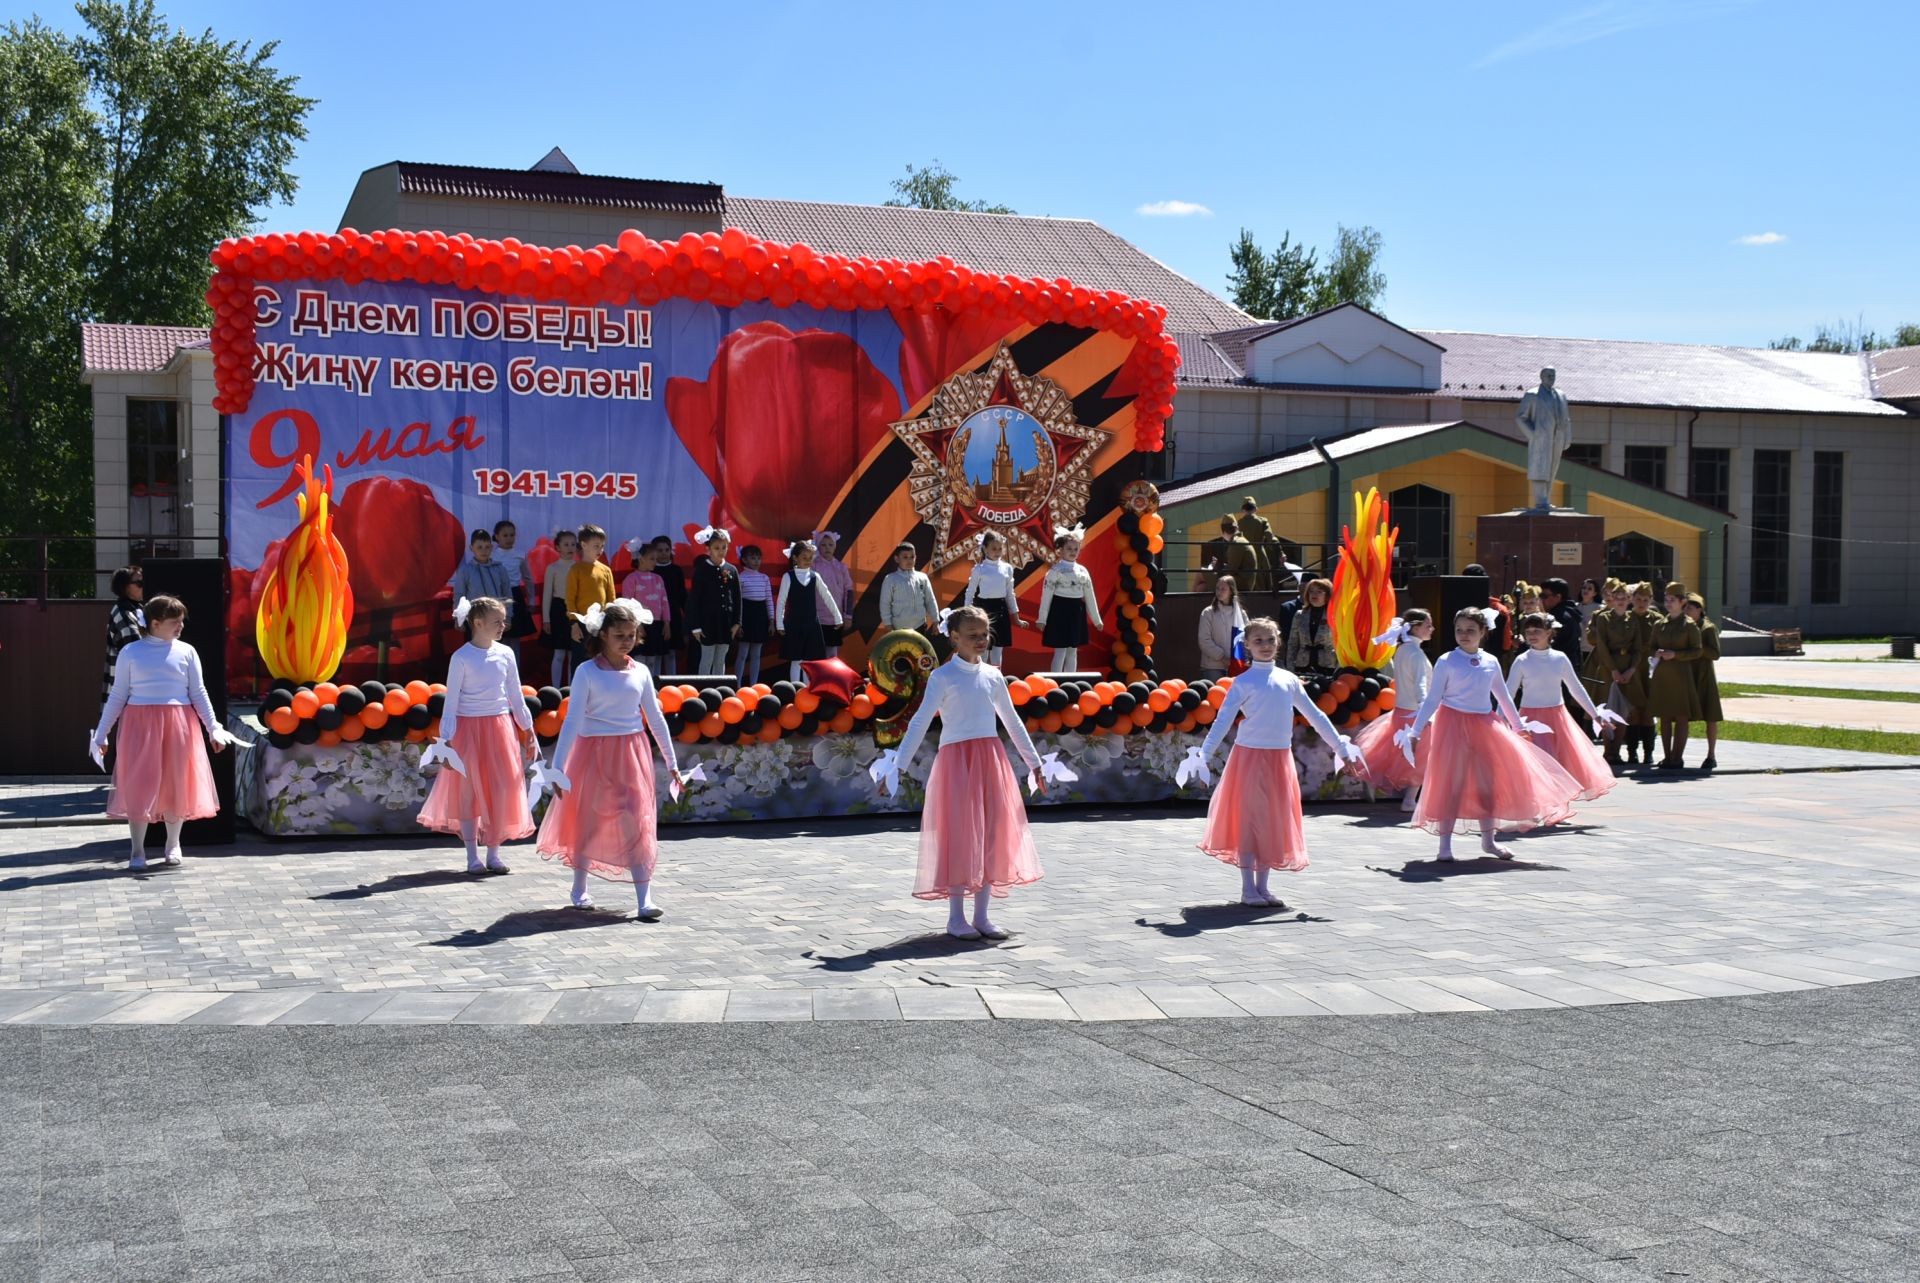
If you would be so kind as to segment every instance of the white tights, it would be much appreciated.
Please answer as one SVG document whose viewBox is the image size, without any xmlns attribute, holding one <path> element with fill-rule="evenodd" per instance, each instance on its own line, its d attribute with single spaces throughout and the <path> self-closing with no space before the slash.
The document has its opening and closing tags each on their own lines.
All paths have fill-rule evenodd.
<svg viewBox="0 0 1920 1283">
<path fill-rule="evenodd" d="M 963 888 L 953 888 L 949 895 L 950 909 L 947 933 L 965 938 L 996 930 L 987 912 L 992 893 L 990 886 L 983 886 L 973 894 L 973 913 L 970 927 L 966 910 L 968 892 Z"/>
<path fill-rule="evenodd" d="M 1053 672 L 1071 672 L 1078 671 L 1078 647 L 1068 647 L 1053 649 Z"/>
<path fill-rule="evenodd" d="M 500 858 L 498 844 L 487 845 L 485 861 L 483 866 L 478 853 L 477 822 L 473 820 L 464 820 L 461 825 L 461 833 L 466 849 L 468 872 L 474 872 L 483 868 L 504 871 L 505 867 Z"/>
<path fill-rule="evenodd" d="M 1496 839 L 1497 833 L 1497 821 L 1492 818 L 1485 818 L 1480 823 L 1481 848 L 1484 853 L 1507 859 L 1513 858 L 1513 851 L 1499 844 Z M 1454 859 L 1452 851 L 1452 833 L 1450 829 L 1440 834 L 1440 843 L 1437 859 L 1444 861 L 1450 861 Z"/>
<path fill-rule="evenodd" d="M 164 851 L 167 856 L 177 859 L 181 850 L 181 831 L 185 821 L 180 817 L 162 817 L 166 837 Z M 129 820 L 130 858 L 134 860 L 143 860 L 146 835 L 149 827 L 149 822 Z"/>
<path fill-rule="evenodd" d="M 1004 648 L 996 646 L 989 648 L 986 659 L 987 663 L 995 667 L 1001 667 L 1004 662 Z"/>
<path fill-rule="evenodd" d="M 590 908 L 593 903 L 587 891 L 588 868 L 579 865 L 573 871 L 572 903 L 577 907 Z M 634 884 L 638 912 L 644 914 L 656 909 L 650 895 L 650 880 L 636 880 Z"/>
<path fill-rule="evenodd" d="M 1252 905 L 1265 904 L 1276 905 L 1282 903 L 1279 897 L 1271 893 L 1268 886 L 1270 870 L 1259 865 L 1253 855 L 1243 855 L 1239 864 L 1242 881 L 1241 903 Z"/>
</svg>

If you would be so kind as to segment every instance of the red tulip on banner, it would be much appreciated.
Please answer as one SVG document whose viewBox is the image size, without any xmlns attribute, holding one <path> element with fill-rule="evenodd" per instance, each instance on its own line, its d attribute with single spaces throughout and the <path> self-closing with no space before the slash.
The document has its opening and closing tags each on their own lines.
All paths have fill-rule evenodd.
<svg viewBox="0 0 1920 1283">
<path fill-rule="evenodd" d="M 900 412 L 898 393 L 851 337 L 814 329 L 795 334 L 776 322 L 758 322 L 733 332 L 723 341 L 705 381 L 671 378 L 666 387 L 667 410 L 678 436 L 712 483 L 722 503 L 747 529 L 767 536 L 809 530 L 826 516 L 825 509 Z"/>
<path fill-rule="evenodd" d="M 372 610 L 396 610 L 431 600 L 450 580 L 458 566 L 465 544 L 464 532 L 457 518 L 437 501 L 428 485 L 413 480 L 380 476 L 355 481 L 341 497 L 334 531 L 346 551 L 355 601 Z"/>
<path fill-rule="evenodd" d="M 958 313 L 946 310 L 926 312 L 895 308 L 892 313 L 901 330 L 900 373 L 903 396 L 908 406 L 913 406 L 963 365 L 1005 337 L 1017 324 L 1014 318 L 977 311 Z"/>
</svg>

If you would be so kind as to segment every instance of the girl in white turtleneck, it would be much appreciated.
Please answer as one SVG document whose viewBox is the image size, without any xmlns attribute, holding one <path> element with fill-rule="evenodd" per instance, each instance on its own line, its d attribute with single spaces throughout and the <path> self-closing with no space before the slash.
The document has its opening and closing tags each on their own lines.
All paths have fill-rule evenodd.
<svg viewBox="0 0 1920 1283">
<path fill-rule="evenodd" d="M 1090 631 L 1103 627 L 1091 574 L 1076 561 L 1083 545 L 1079 533 L 1056 528 L 1056 561 L 1043 578 L 1043 593 L 1036 620 L 1043 631 L 1043 644 L 1053 649 L 1053 672 L 1072 672 L 1078 670 L 1078 648 L 1090 642 Z"/>
<path fill-rule="evenodd" d="M 1395 648 L 1389 664 L 1394 702 L 1392 716 L 1373 719 L 1354 739 L 1365 760 L 1368 776 L 1376 790 L 1402 790 L 1402 810 L 1413 812 L 1425 772 L 1426 756 L 1424 744 L 1410 764 L 1394 736 L 1412 725 L 1429 687 L 1433 666 L 1422 646 L 1433 637 L 1434 625 L 1430 612 L 1412 607 L 1383 634 L 1373 639 L 1376 644 L 1392 643 Z"/>
<path fill-rule="evenodd" d="M 1197 758 L 1202 771 L 1234 725 L 1236 715 L 1244 714 L 1235 743 L 1209 805 L 1205 832 L 1199 849 L 1241 869 L 1241 903 L 1251 906 L 1285 906 L 1267 887 L 1272 870 L 1299 871 L 1308 866 L 1299 786 L 1292 751 L 1295 714 L 1302 716 L 1340 760 L 1357 760 L 1360 751 L 1337 731 L 1294 674 L 1277 665 L 1280 640 L 1278 621 L 1264 617 L 1249 621 L 1242 635 L 1252 666 L 1235 678 L 1204 742 L 1188 759 Z"/>
</svg>

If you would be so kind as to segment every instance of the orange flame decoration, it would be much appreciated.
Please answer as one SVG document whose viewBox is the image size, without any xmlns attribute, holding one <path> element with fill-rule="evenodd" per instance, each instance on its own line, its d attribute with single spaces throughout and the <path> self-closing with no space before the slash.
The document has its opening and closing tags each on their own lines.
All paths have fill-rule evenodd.
<svg viewBox="0 0 1920 1283">
<path fill-rule="evenodd" d="M 1333 580 L 1333 592 L 1329 610 L 1338 660 L 1343 666 L 1360 669 L 1384 666 L 1393 651 L 1391 645 L 1373 645 L 1372 638 L 1385 630 L 1394 616 L 1396 600 L 1391 580 L 1393 553 L 1399 529 L 1389 527 L 1389 503 L 1372 487 L 1363 498 L 1355 492 L 1356 527 L 1361 533 L 1357 542 L 1350 528 L 1342 527 L 1342 556 Z"/>
<path fill-rule="evenodd" d="M 275 677 L 301 682 L 321 682 L 334 675 L 343 657 L 354 609 L 345 550 L 332 531 L 330 468 L 325 469 L 324 481 L 315 477 L 311 455 L 303 456 L 296 470 L 306 487 L 297 499 L 301 518 L 281 548 L 260 601 L 256 618 L 256 639 L 261 660 Z"/>
</svg>

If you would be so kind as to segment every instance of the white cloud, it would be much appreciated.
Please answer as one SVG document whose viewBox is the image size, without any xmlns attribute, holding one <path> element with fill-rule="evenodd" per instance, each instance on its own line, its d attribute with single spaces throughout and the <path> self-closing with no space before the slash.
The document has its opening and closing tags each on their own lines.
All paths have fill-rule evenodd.
<svg viewBox="0 0 1920 1283">
<path fill-rule="evenodd" d="M 1212 216 L 1213 210 L 1202 204 L 1178 200 L 1164 200 L 1140 205 L 1135 211 L 1138 215 L 1157 217 L 1162 216 L 1169 217 Z"/>
<path fill-rule="evenodd" d="M 1744 235 L 1737 238 L 1734 243 L 1746 246 L 1768 246 L 1785 242 L 1789 238 L 1784 234 L 1773 231 L 1768 231 L 1761 233 Z"/>
<path fill-rule="evenodd" d="M 1604 0 L 1597 4 L 1556 19 L 1532 31 L 1497 46 L 1479 59 L 1475 66 L 1480 69 L 1513 58 L 1563 49 L 1641 29 L 1725 14 L 1743 7 L 1752 0 Z"/>
</svg>

